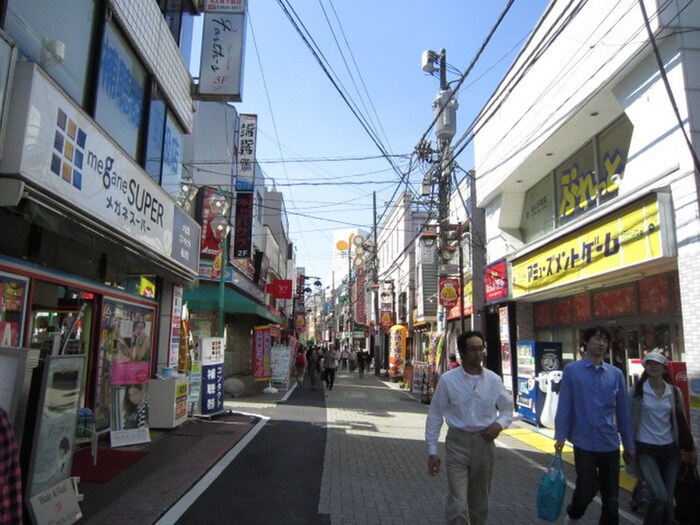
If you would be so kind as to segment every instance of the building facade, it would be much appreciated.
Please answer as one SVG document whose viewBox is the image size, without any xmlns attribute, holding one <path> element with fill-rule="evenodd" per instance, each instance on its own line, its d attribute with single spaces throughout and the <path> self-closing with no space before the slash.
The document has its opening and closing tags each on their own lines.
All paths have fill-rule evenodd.
<svg viewBox="0 0 700 525">
<path fill-rule="evenodd" d="M 565 361 L 580 358 L 580 331 L 593 324 L 605 325 L 612 333 L 612 347 L 608 360 L 621 368 L 632 383 L 639 372 L 639 360 L 651 349 L 660 349 L 672 360 L 686 363 L 689 386 L 688 400 L 695 434 L 700 430 L 700 334 L 695 322 L 700 296 L 700 223 L 698 213 L 697 107 L 700 102 L 696 72 L 700 7 L 693 2 L 681 8 L 677 3 L 645 1 L 608 2 L 597 0 L 566 7 L 552 1 L 530 39 L 476 122 L 475 146 L 476 192 L 479 206 L 485 209 L 488 265 L 485 274 L 486 324 L 497 336 L 490 346 L 509 360 L 508 372 L 515 374 L 516 358 L 510 359 L 516 341 L 562 341 Z"/>
</svg>

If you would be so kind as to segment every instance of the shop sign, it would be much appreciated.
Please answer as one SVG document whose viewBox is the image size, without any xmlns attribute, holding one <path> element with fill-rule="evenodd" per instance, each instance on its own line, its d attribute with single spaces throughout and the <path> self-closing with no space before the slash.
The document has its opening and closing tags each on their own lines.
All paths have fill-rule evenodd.
<svg viewBox="0 0 700 525">
<path fill-rule="evenodd" d="M 439 283 L 439 304 L 444 307 L 449 309 L 453 307 L 458 303 L 459 297 L 459 278 L 440 278 Z"/>
<path fill-rule="evenodd" d="M 244 13 L 245 0 L 205 0 L 204 11 L 209 12 Z"/>
<path fill-rule="evenodd" d="M 238 142 L 237 171 L 235 181 L 235 187 L 236 191 L 250 192 L 254 191 L 256 152 L 257 122 L 257 115 L 251 114 L 241 114 L 239 117 L 239 135 Z"/>
<path fill-rule="evenodd" d="M 199 98 L 204 100 L 241 102 L 242 71 L 245 27 L 245 13 L 214 12 L 204 14 L 202 37 L 199 79 L 197 87 Z"/>
<path fill-rule="evenodd" d="M 471 279 L 467 280 L 465 278 L 463 293 L 463 303 L 462 316 L 471 316 L 473 312 L 473 297 L 472 293 L 473 289 L 473 282 Z M 458 319 L 460 316 L 459 301 L 457 304 L 448 310 L 447 316 L 448 320 Z"/>
<path fill-rule="evenodd" d="M 80 108 L 64 95 L 32 63 L 19 63 L 13 88 L 13 116 L 18 122 L 17 129 L 24 128 L 24 134 L 7 141 L 0 166 L 1 173 L 18 173 L 33 186 L 68 203 L 84 219 L 95 221 L 197 274 L 200 226 L 176 206 L 172 198 L 86 116 Z"/>
<path fill-rule="evenodd" d="M 513 261 L 511 267 L 513 298 L 519 297 L 598 276 L 656 259 L 673 255 L 669 213 L 669 194 L 655 194 L 623 209 L 618 213 L 600 220 L 565 237 L 560 241 Z"/>
<path fill-rule="evenodd" d="M 223 390 L 223 363 L 218 364 L 202 365 L 201 401 L 201 409 L 200 411 L 202 415 L 210 415 L 222 412 L 224 407 Z"/>
<path fill-rule="evenodd" d="M 486 303 L 494 302 L 507 299 L 508 295 L 507 265 L 505 260 L 501 260 L 486 267 L 484 274 L 484 290 Z"/>
<path fill-rule="evenodd" d="M 236 258 L 247 258 L 251 257 L 252 250 L 253 210 L 253 192 L 244 193 L 239 191 L 236 196 L 236 205 L 233 256 Z"/>
<path fill-rule="evenodd" d="M 292 281 L 284 279 L 276 279 L 271 283 L 267 285 L 267 291 L 273 298 L 278 299 L 292 299 Z"/>
</svg>

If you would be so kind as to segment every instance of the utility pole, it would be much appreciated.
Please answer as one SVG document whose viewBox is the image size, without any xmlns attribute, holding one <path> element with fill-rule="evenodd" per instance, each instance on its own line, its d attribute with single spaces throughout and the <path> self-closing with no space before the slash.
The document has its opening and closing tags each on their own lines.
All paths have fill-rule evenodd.
<svg viewBox="0 0 700 525">
<path fill-rule="evenodd" d="M 373 348 L 374 356 L 375 376 L 381 375 L 381 369 L 384 364 L 384 337 L 379 315 L 379 289 L 378 278 L 379 266 L 378 262 L 377 219 L 376 196 L 376 190 L 373 193 L 373 234 L 374 248 L 372 253 L 373 261 L 372 267 L 373 271 L 372 290 L 373 288 L 373 301 L 375 325 L 375 338 Z"/>
<path fill-rule="evenodd" d="M 444 265 L 450 261 L 453 250 L 449 238 L 451 229 L 449 222 L 449 203 L 452 187 L 453 155 L 451 141 L 456 133 L 456 111 L 458 107 L 458 103 L 447 81 L 446 62 L 446 49 L 441 49 L 439 54 L 432 51 L 423 52 L 422 67 L 425 72 L 435 73 L 435 62 L 439 66 L 440 89 L 432 106 L 435 114 L 435 133 L 438 140 L 440 159 L 436 181 L 438 185 L 438 209 L 439 245 L 438 252 Z M 443 306 L 445 360 L 448 353 L 448 332 L 447 319 L 448 309 Z M 460 297 L 464 294 L 463 286 L 460 287 Z M 459 315 L 463 317 L 463 309 Z M 464 304 L 462 299 L 459 304 Z M 460 274 L 460 282 L 463 280 Z"/>
</svg>

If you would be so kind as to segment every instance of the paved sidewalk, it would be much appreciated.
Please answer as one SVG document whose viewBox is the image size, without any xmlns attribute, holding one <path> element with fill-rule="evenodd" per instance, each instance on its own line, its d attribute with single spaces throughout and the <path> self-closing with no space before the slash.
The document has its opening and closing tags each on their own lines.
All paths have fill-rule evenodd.
<svg viewBox="0 0 700 525">
<path fill-rule="evenodd" d="M 424 428 L 428 407 L 407 392 L 399 390 L 398 385 L 367 374 L 363 379 L 340 372 L 334 388 L 326 397 L 328 434 L 319 512 L 330 514 L 332 524 L 438 524 L 443 522 L 445 493 L 447 485 L 444 468 L 435 479 L 427 474 L 427 448 L 424 441 Z M 517 421 L 512 428 L 522 430 L 511 435 L 503 434 L 497 441 L 497 458 L 490 504 L 489 524 L 514 524 L 545 523 L 536 516 L 535 500 L 538 482 L 552 456 L 526 443 L 522 432 L 538 438 L 533 427 Z M 621 524 L 641 523 L 641 519 L 626 511 L 630 494 L 621 489 Z M 597 524 L 600 514 L 600 500 L 595 500 L 580 524 Z M 444 437 L 447 427 L 443 427 L 439 452 L 444 459 Z M 571 482 L 575 479 L 572 466 L 567 466 L 567 477 Z M 568 502 L 573 487 L 571 483 L 566 496 Z"/>
</svg>

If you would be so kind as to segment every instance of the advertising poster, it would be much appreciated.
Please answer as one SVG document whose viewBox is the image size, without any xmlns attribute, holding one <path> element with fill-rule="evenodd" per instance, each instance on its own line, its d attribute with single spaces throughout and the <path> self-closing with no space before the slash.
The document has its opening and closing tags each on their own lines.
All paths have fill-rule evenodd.
<svg viewBox="0 0 700 525">
<path fill-rule="evenodd" d="M 80 395 L 84 362 L 84 356 L 48 356 L 44 358 L 44 373 L 35 429 L 30 465 L 27 478 L 27 495 L 30 497 L 50 489 L 70 476 L 77 421 L 77 412 L 80 402 Z"/>
<path fill-rule="evenodd" d="M 254 327 L 253 344 L 253 373 L 255 381 L 269 381 L 271 378 L 271 334 L 270 325 Z"/>
<path fill-rule="evenodd" d="M 125 386 L 147 383 L 150 377 L 152 349 L 154 308 L 125 302 L 109 298 L 104 298 L 100 323 L 100 337 L 96 370 L 95 411 L 95 424 L 97 429 L 111 428 L 113 430 L 125 430 L 124 414 L 129 414 L 130 407 L 124 407 L 125 400 L 128 396 Z M 144 388 L 143 397 L 147 400 L 147 394 Z M 118 415 L 117 421 L 111 419 Z"/>
<path fill-rule="evenodd" d="M 148 429 L 148 383 L 136 383 L 127 385 L 112 386 L 112 407 L 110 441 L 113 447 L 123 446 L 151 441 Z"/>
<path fill-rule="evenodd" d="M 283 385 L 286 389 L 289 384 L 292 355 L 291 348 L 287 346 L 280 345 L 271 347 L 271 382 L 278 385 Z"/>
</svg>

